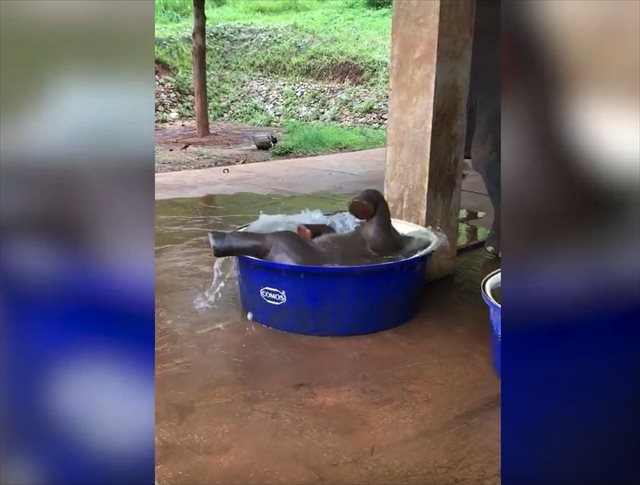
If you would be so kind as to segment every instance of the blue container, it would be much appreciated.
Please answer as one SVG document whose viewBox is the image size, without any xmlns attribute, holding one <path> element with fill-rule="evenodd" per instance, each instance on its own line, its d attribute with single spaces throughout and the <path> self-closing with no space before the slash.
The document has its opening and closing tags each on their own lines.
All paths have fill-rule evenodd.
<svg viewBox="0 0 640 485">
<path fill-rule="evenodd" d="M 491 344 L 493 365 L 496 372 L 500 377 L 501 373 L 501 304 L 496 301 L 492 294 L 493 290 L 501 285 L 501 270 L 499 269 L 492 272 L 485 277 L 482 282 L 481 287 L 482 298 L 489 307 L 491 327 Z"/>
<path fill-rule="evenodd" d="M 322 336 L 345 336 L 371 333 L 388 329 L 406 322 L 416 315 L 420 307 L 425 279 L 426 265 L 429 254 L 425 253 L 404 260 L 364 266 L 308 266 L 281 264 L 246 256 L 237 257 L 237 267 L 241 306 L 249 318 L 269 327 L 293 333 Z M 424 228 L 404 221 L 393 220 L 394 226 L 401 234 Z"/>
</svg>

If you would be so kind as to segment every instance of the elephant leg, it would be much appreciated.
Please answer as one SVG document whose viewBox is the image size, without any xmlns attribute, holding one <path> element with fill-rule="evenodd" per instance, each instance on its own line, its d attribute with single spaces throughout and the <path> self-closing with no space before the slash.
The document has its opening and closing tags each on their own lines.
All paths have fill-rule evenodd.
<svg viewBox="0 0 640 485">
<path fill-rule="evenodd" d="M 478 99 L 476 115 L 476 123 L 471 150 L 472 165 L 481 176 L 485 184 L 494 212 L 494 220 L 485 247 L 488 252 L 496 256 L 501 257 L 501 183 L 500 179 L 501 165 L 500 140 L 500 112 L 499 95 Z"/>
<path fill-rule="evenodd" d="M 471 91 L 467 99 L 466 113 L 466 127 L 465 136 L 464 159 L 471 159 L 471 153 L 472 143 L 474 135 L 475 126 L 476 108 L 476 101 Z"/>
</svg>

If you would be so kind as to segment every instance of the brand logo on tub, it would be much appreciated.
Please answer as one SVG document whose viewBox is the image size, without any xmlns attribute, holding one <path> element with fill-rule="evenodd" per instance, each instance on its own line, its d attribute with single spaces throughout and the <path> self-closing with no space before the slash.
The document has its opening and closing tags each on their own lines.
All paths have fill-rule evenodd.
<svg viewBox="0 0 640 485">
<path fill-rule="evenodd" d="M 264 287 L 259 291 L 261 296 L 267 303 L 276 305 L 280 305 L 286 302 L 286 295 L 284 291 L 273 288 L 268 287 Z"/>
</svg>

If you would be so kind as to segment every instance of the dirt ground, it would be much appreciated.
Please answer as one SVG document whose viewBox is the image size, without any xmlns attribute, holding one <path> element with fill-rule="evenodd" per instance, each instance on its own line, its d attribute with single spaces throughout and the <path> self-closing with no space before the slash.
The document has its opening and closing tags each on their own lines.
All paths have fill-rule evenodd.
<svg viewBox="0 0 640 485">
<path fill-rule="evenodd" d="M 221 122 L 215 122 L 210 125 L 210 136 L 203 138 L 196 137 L 195 121 L 179 121 L 156 124 L 155 133 L 155 164 L 157 173 L 254 163 L 268 161 L 276 158 L 267 151 L 257 150 L 253 142 L 253 135 L 260 133 L 271 132 L 277 137 L 282 135 L 282 131 L 278 129 L 246 126 Z"/>
</svg>

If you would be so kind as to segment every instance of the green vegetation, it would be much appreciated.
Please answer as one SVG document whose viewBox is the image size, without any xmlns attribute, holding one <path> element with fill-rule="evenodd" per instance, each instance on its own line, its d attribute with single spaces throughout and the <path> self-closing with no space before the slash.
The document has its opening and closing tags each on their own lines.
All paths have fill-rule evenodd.
<svg viewBox="0 0 640 485">
<path fill-rule="evenodd" d="M 281 125 L 302 127 L 300 121 L 337 122 L 339 113 L 349 112 L 350 124 L 357 124 L 359 118 L 380 109 L 386 101 L 390 49 L 391 19 L 390 2 L 386 0 L 206 0 L 207 32 L 207 63 L 210 118 L 247 123 L 258 126 Z M 155 0 L 156 14 L 156 62 L 168 70 L 180 95 L 180 114 L 188 117 L 192 112 L 191 101 L 186 98 L 191 91 L 191 52 L 192 0 Z M 348 129 L 323 124 L 330 136 L 324 139 L 328 149 L 321 150 L 318 138 L 304 153 L 299 143 L 278 145 L 279 153 L 302 154 L 384 145 L 384 135 L 381 130 L 368 130 L 367 136 L 357 130 L 347 137 Z M 344 94 L 338 98 L 330 93 L 309 89 L 305 95 L 291 94 L 282 89 L 276 104 L 282 112 L 274 117 L 274 108 L 247 85 L 258 79 L 281 80 L 289 86 L 305 82 L 344 85 Z M 166 114 L 159 113 L 157 120 L 166 119 Z M 295 133 L 290 133 L 290 141 L 296 139 Z"/>
<path fill-rule="evenodd" d="M 155 0 L 155 16 L 156 28 L 159 24 L 165 26 L 170 24 L 179 22 L 191 16 L 192 8 L 192 1 L 166 0 Z"/>
<path fill-rule="evenodd" d="M 351 52 L 365 61 L 377 57 L 387 61 L 390 47 L 391 17 L 390 8 L 367 8 L 364 0 L 206 0 L 207 25 L 233 24 L 250 25 L 266 27 L 287 27 L 292 38 L 301 32 L 314 35 L 317 44 L 321 44 L 325 41 L 335 42 L 331 47 L 338 52 Z M 189 35 L 192 27 L 192 0 L 155 0 L 156 38 L 171 38 L 179 36 Z"/>
<path fill-rule="evenodd" d="M 308 124 L 292 123 L 286 126 L 287 135 L 271 150 L 274 155 L 283 156 L 287 155 L 306 156 L 330 152 L 362 150 L 384 146 L 386 142 L 386 132 L 380 129 L 360 128 L 346 128 L 329 124 Z"/>
<path fill-rule="evenodd" d="M 367 9 L 363 0 L 227 0 L 223 3 L 207 1 L 208 42 L 210 70 L 214 72 L 238 73 L 341 81 L 350 74 L 353 82 L 387 86 L 390 45 L 390 9 Z M 156 57 L 178 74 L 190 67 L 190 34 L 192 25 L 190 0 L 156 0 Z"/>
</svg>

